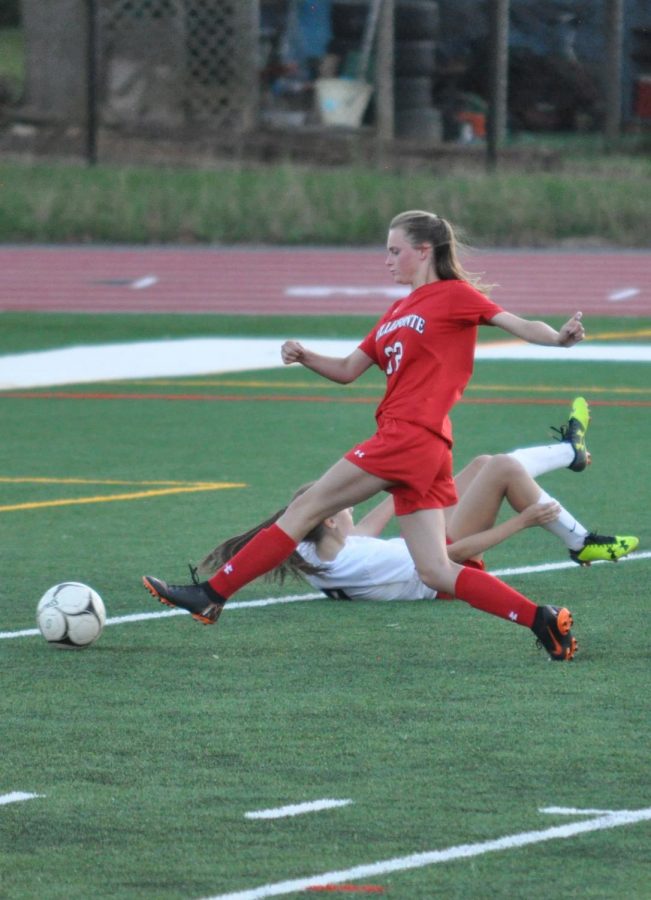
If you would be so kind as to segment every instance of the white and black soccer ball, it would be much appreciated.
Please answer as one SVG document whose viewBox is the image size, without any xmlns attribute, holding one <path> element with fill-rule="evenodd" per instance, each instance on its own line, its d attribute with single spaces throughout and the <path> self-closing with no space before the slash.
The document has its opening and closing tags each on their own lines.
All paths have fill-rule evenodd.
<svg viewBox="0 0 651 900">
<path fill-rule="evenodd" d="M 47 642 L 58 647 L 70 649 L 83 649 L 98 639 L 106 623 L 106 613 L 104 604 L 100 596 L 93 588 L 79 582 L 66 582 L 55 585 L 47 590 L 38 603 L 36 617 L 39 630 Z"/>
</svg>

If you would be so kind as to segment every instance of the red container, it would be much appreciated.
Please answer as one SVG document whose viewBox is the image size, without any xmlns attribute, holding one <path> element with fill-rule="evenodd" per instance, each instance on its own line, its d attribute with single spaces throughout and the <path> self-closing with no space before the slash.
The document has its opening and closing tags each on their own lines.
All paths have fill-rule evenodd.
<svg viewBox="0 0 651 900">
<path fill-rule="evenodd" d="M 637 118 L 647 119 L 651 119 L 651 75 L 643 75 L 636 80 L 635 91 L 634 113 Z"/>
</svg>

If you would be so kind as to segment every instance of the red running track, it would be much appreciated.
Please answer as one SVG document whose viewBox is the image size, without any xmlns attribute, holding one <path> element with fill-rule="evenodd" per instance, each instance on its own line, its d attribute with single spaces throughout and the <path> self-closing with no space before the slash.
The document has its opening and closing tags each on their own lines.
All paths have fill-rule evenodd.
<svg viewBox="0 0 651 900">
<path fill-rule="evenodd" d="M 381 314 L 395 297 L 396 288 L 384 267 L 384 249 L 352 249 L 233 248 L 4 246 L 0 248 L 0 311 L 115 312 L 282 314 Z M 476 252 L 465 262 L 469 270 L 482 273 L 483 281 L 496 285 L 491 296 L 512 312 L 527 315 L 570 315 L 580 308 L 586 315 L 651 316 L 651 251 L 599 251 L 497 250 Z"/>
</svg>

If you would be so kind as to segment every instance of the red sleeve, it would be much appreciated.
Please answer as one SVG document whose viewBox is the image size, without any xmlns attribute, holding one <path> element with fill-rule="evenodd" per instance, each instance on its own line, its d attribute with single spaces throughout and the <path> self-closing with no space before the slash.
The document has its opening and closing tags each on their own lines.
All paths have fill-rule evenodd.
<svg viewBox="0 0 651 900">
<path fill-rule="evenodd" d="M 361 350 L 376 364 L 378 363 L 375 345 L 376 344 L 375 339 L 376 326 L 364 339 L 359 345 L 359 349 Z"/>
<path fill-rule="evenodd" d="M 473 324 L 488 324 L 493 317 L 504 311 L 502 307 L 495 303 L 479 290 L 467 283 L 459 283 L 457 295 L 454 299 L 453 310 L 457 317 Z"/>
<path fill-rule="evenodd" d="M 504 311 L 502 307 L 485 296 L 486 309 L 481 318 L 483 324 L 489 323 L 495 316 Z"/>
</svg>

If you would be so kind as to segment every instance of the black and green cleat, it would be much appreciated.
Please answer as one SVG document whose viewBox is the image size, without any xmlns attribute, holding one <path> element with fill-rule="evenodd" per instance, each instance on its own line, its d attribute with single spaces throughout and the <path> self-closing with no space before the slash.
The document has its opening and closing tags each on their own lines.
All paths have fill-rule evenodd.
<svg viewBox="0 0 651 900">
<path fill-rule="evenodd" d="M 639 538 L 632 536 L 606 536 L 590 532 L 585 538 L 583 547 L 578 551 L 569 550 L 571 559 L 579 565 L 587 566 L 596 561 L 609 561 L 616 562 L 621 558 L 636 550 L 639 544 Z"/>
<path fill-rule="evenodd" d="M 585 436 L 590 420 L 589 406 L 584 397 L 576 397 L 573 402 L 567 424 L 553 430 L 561 436 L 557 440 L 570 443 L 574 451 L 574 459 L 568 467 L 571 471 L 582 472 L 591 462 L 591 456 L 587 449 Z"/>
</svg>

